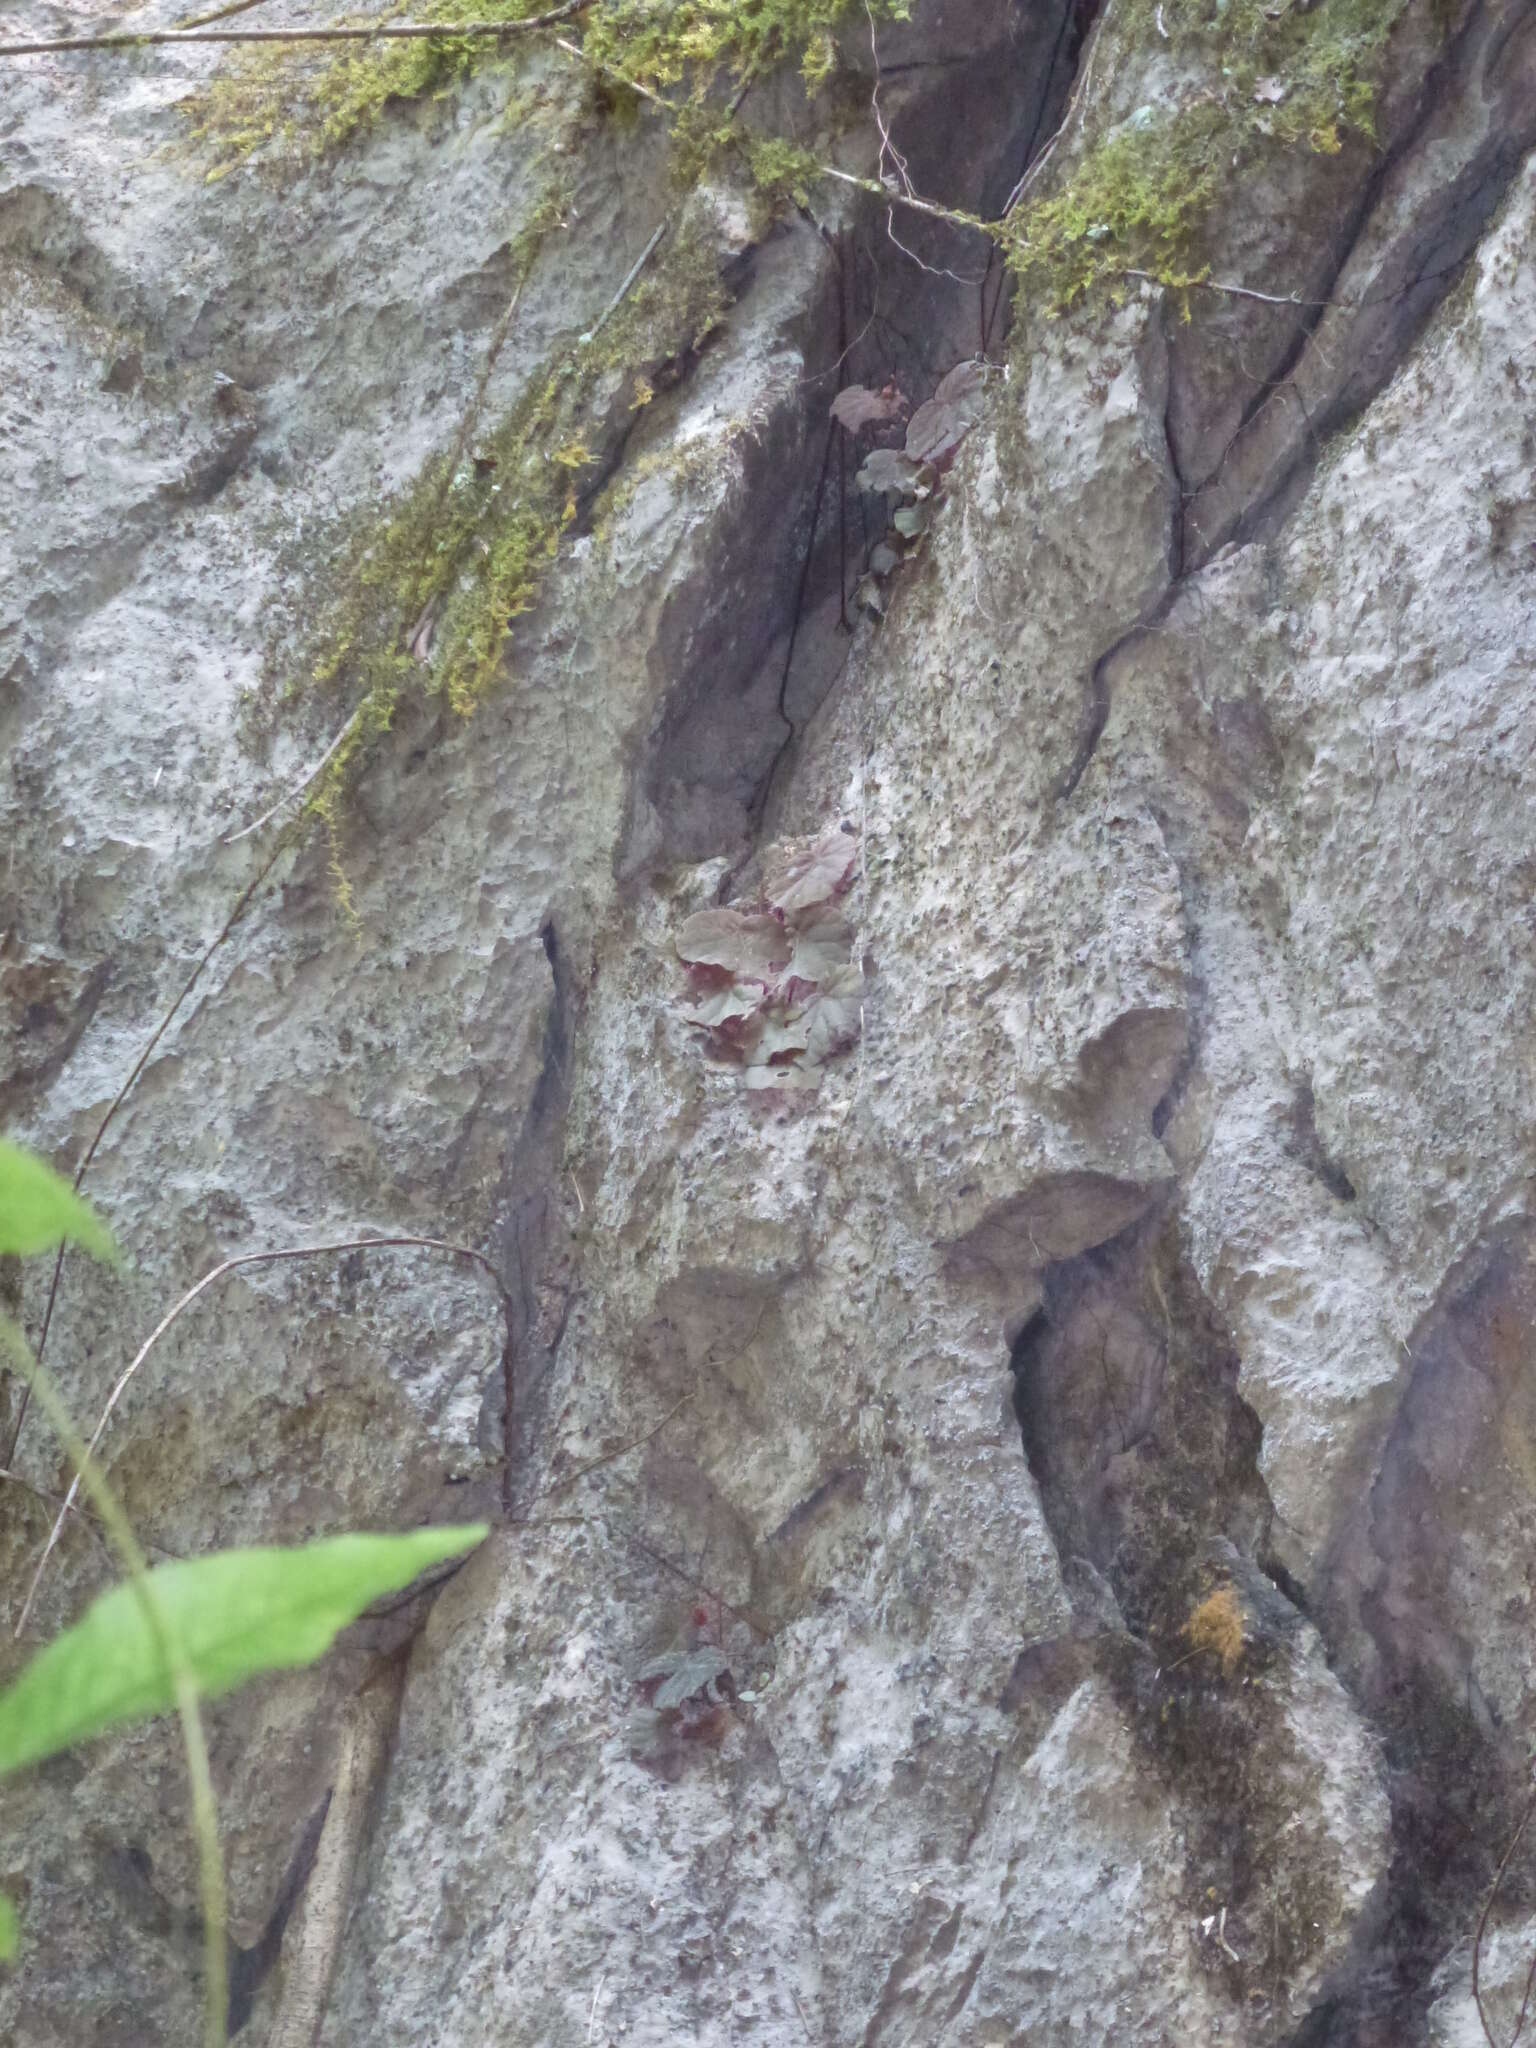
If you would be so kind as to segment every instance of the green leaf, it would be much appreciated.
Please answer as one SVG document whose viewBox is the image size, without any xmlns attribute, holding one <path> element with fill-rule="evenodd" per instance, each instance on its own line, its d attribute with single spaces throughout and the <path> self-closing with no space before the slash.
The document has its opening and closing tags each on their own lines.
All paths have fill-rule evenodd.
<svg viewBox="0 0 1536 2048">
<path fill-rule="evenodd" d="M 27 1255 L 52 1248 L 64 1240 L 72 1241 L 109 1263 L 118 1264 L 118 1254 L 111 1237 L 89 1206 L 78 1197 L 64 1180 L 36 1156 L 0 1138 L 0 1254 Z"/>
<path fill-rule="evenodd" d="M 489 1532 L 484 1523 L 423 1529 L 401 1536 L 350 1534 L 293 1548 L 234 1549 L 159 1567 L 147 1575 L 201 1693 L 214 1698 L 262 1671 L 300 1667 L 323 1655 L 338 1632 L 377 1598 L 405 1586 L 429 1566 L 474 1548 Z M 23 1768 L 116 1724 L 162 1713 L 174 1705 L 174 1679 L 157 1645 L 136 1589 L 126 1583 L 99 1597 L 77 1623 L 39 1653 L 0 1698 L 0 1774 Z"/>
<path fill-rule="evenodd" d="M 13 1903 L 5 1892 L 0 1892 L 0 1963 L 14 1963 L 18 1957 L 20 1945 L 20 1922 Z"/>
</svg>

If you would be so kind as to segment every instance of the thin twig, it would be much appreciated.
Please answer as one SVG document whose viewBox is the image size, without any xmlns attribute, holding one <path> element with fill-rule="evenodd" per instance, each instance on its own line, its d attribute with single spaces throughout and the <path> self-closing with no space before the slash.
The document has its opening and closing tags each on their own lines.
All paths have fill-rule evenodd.
<svg viewBox="0 0 1536 2048">
<path fill-rule="evenodd" d="M 484 1254 L 458 1243 L 405 1233 L 395 1235 L 347 1239 L 236 1256 L 217 1265 L 183 1295 L 157 1325 L 113 1387 L 88 1445 L 88 1455 L 93 1458 L 109 1420 L 126 1388 L 155 1345 L 206 1289 L 233 1271 L 245 1268 L 353 1251 L 393 1248 L 417 1248 L 446 1252 L 469 1259 L 488 1273 L 498 1290 L 509 1348 L 514 1341 L 515 1321 L 514 1308 L 498 1270 Z M 74 1505 L 81 1480 L 77 1471 L 34 1573 L 15 1631 L 19 1635 L 29 1616 L 46 1565 L 61 1536 L 65 1522 Z"/>
<path fill-rule="evenodd" d="M 606 1971 L 599 1976 L 594 1993 L 587 2033 L 587 2040 L 590 2045 L 597 2021 L 600 1999 L 606 1979 Z"/>
<path fill-rule="evenodd" d="M 66 1497 L 39 1486 L 19 1473 L 0 1466 L 0 1481 L 9 1482 L 32 1494 L 38 1500 L 54 1506 L 67 1505 Z M 172 1561 L 181 1561 L 183 1554 L 146 1540 L 144 1547 Z M 77 1506 L 76 1512 L 89 1526 L 105 1531 L 106 1526 L 97 1515 Z"/>
<path fill-rule="evenodd" d="M 580 335 L 580 342 L 584 347 L 592 342 L 628 294 L 664 235 L 672 217 L 669 213 L 654 231 L 610 301 L 591 328 Z"/>
<path fill-rule="evenodd" d="M 1489 1894 L 1479 1918 L 1472 1950 L 1471 1988 L 1481 2028 L 1490 2048 L 1498 2048 L 1485 2009 L 1480 1987 L 1480 1969 L 1481 1951 L 1487 1924 L 1508 1867 L 1536 1809 L 1536 1788 L 1532 1789 L 1514 1834 L 1500 1862 Z M 1536 1978 L 1536 1957 L 1533 1958 L 1527 1977 L 1521 2007 L 1508 2048 L 1514 2048 L 1523 2030 Z"/>
<path fill-rule="evenodd" d="M 555 1526 L 588 1527 L 599 1525 L 637 1549 L 651 1561 L 709 1600 L 765 1641 L 774 1641 L 781 1627 L 754 1610 L 737 1606 L 725 1599 L 716 1589 L 654 1548 L 632 1530 L 620 1525 L 613 1527 L 605 1513 L 560 1514 L 510 1522 L 512 1529 L 539 1529 Z"/>
<path fill-rule="evenodd" d="M 846 446 L 841 438 L 838 443 L 839 575 L 839 626 L 846 633 L 851 631 L 846 608 L 847 521 Z M 838 298 L 839 366 L 846 357 L 848 348 L 847 337 L 849 284 L 845 255 L 847 240 L 846 229 L 839 229 L 835 246 Z M 843 386 L 839 368 L 839 392 Z"/>
<path fill-rule="evenodd" d="M 585 67 L 609 77 L 628 90 L 669 113 L 675 111 L 669 101 L 662 95 L 628 76 L 620 69 L 588 54 L 581 46 L 561 37 L 555 37 L 553 41 L 556 47 Z M 590 4 L 590 0 L 584 0 L 584 4 Z"/>
<path fill-rule="evenodd" d="M 899 206 L 944 223 L 990 235 L 995 231 L 993 225 L 970 213 L 923 200 L 915 195 L 891 190 L 876 179 L 854 174 L 826 164 L 817 164 L 816 174 L 865 192 L 883 200 L 889 205 Z"/>
<path fill-rule="evenodd" d="M 883 184 L 890 175 L 905 195 L 913 196 L 914 189 L 911 182 L 907 160 L 895 146 L 880 103 L 880 90 L 883 77 L 878 48 L 875 19 L 870 0 L 865 0 L 865 10 L 868 20 L 873 72 L 871 91 L 871 108 L 880 138 L 879 175 Z"/>
<path fill-rule="evenodd" d="M 267 4 L 267 0 L 230 0 L 228 4 L 175 24 L 177 28 L 184 31 L 202 27 L 247 11 L 259 5 Z"/>
<path fill-rule="evenodd" d="M 1091 43 L 1061 123 L 1040 152 L 1026 168 L 1002 209 L 1000 219 L 1005 220 L 1020 202 L 1042 172 L 1064 135 L 1084 109 L 1094 63 L 1103 31 L 1105 16 L 1101 10 L 1091 34 Z"/>
<path fill-rule="evenodd" d="M 147 1066 L 162 1038 L 213 958 L 243 916 L 289 842 L 292 824 L 277 838 L 258 871 L 240 895 L 219 933 L 203 952 L 169 1009 L 160 1021 L 102 1119 L 74 1175 L 73 1186 L 78 1192 L 110 1125 Z M 35 1357 L 42 1362 L 58 1293 L 66 1248 L 62 1243 L 56 1258 Z M 17 1446 L 27 1412 L 31 1389 L 25 1384 L 4 1459 L 5 1465 L 14 1465 Z"/>
<path fill-rule="evenodd" d="M 306 791 L 342 744 L 354 726 L 362 707 L 358 706 L 350 714 L 320 757 L 254 821 L 239 830 L 223 836 L 217 843 L 224 846 L 230 846 L 256 833 L 273 818 L 284 805 Z M 257 4 L 257 0 L 243 0 L 243 4 Z"/>
<path fill-rule="evenodd" d="M 648 1432 L 627 1442 L 613 1451 L 598 1457 L 548 1488 L 536 1497 L 534 1504 L 557 1497 L 571 1489 L 588 1476 L 646 1446 L 666 1428 L 681 1410 L 694 1396 L 691 1388 Z M 530 1518 L 520 1518 L 517 1526 L 532 1526 Z"/>
<path fill-rule="evenodd" d="M 1120 274 L 1126 277 L 1150 282 L 1175 290 L 1194 289 L 1240 297 L 1268 304 L 1298 308 L 1334 308 L 1353 310 L 1359 302 L 1335 300 L 1306 300 L 1295 294 L 1275 295 L 1230 283 L 1203 279 L 1181 279 L 1172 284 L 1155 273 L 1127 267 Z"/>
<path fill-rule="evenodd" d="M 563 4 L 540 15 L 502 22 L 428 23 L 347 27 L 232 30 L 189 28 L 60 38 L 0 45 L 0 57 L 93 50 L 109 50 L 185 44 L 230 44 L 437 39 L 494 39 L 542 29 L 570 19 L 592 0 L 564 0 Z"/>
<path fill-rule="evenodd" d="M 883 76 L 878 47 L 875 18 L 870 0 L 865 0 L 865 10 L 868 20 L 873 72 L 870 100 L 871 109 L 880 140 L 878 175 L 881 184 L 894 200 L 899 197 L 911 200 L 917 197 L 910 177 L 908 161 L 895 145 L 879 99 Z M 902 242 L 895 232 L 893 209 L 887 208 L 887 235 L 893 246 L 926 274 L 945 277 L 963 285 L 974 286 L 979 280 L 964 278 L 946 267 L 930 265 Z"/>
</svg>

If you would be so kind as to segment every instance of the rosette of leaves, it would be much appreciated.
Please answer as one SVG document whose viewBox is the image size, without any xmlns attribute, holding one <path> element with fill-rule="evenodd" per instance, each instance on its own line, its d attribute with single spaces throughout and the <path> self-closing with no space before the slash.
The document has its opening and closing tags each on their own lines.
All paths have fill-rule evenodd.
<svg viewBox="0 0 1536 2048">
<path fill-rule="evenodd" d="M 739 1067 L 747 1088 L 810 1091 L 818 1088 L 826 1062 L 853 1044 L 859 1035 L 862 974 L 851 958 L 855 931 L 841 909 L 858 861 L 858 838 L 852 828 L 838 825 L 811 839 L 781 841 L 766 853 L 760 899 L 748 906 L 699 911 L 686 921 L 674 942 L 690 983 L 682 1019 L 702 1032 L 711 1056 Z"/>
<path fill-rule="evenodd" d="M 718 1745 L 730 1728 L 737 1689 L 726 1657 L 713 1645 L 703 1644 L 693 1648 L 670 1650 L 650 1660 L 635 1675 L 635 1685 L 644 1704 L 632 1708 L 627 1723 L 629 1750 L 642 1763 L 665 1778 L 674 1780 L 684 1769 L 689 1748 Z"/>
<path fill-rule="evenodd" d="M 882 616 L 886 608 L 885 582 L 923 543 L 944 475 L 980 413 L 983 365 L 967 359 L 946 373 L 931 398 L 917 408 L 906 425 L 903 447 L 877 446 L 868 452 L 854 479 L 857 488 L 895 501 L 884 536 L 876 543 L 855 594 L 862 605 Z M 831 416 L 852 435 L 898 423 L 907 406 L 893 381 L 877 392 L 861 384 L 845 387 L 832 402 Z"/>
</svg>

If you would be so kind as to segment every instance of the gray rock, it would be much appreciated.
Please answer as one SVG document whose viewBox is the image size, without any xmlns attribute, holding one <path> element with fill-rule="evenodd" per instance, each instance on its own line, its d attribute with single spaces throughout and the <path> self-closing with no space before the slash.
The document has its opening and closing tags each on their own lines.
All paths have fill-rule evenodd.
<svg viewBox="0 0 1536 2048">
<path fill-rule="evenodd" d="M 1246 171 L 1210 229 L 1211 275 L 1330 308 L 1165 292 L 1142 279 L 1057 321 L 1028 306 L 881 621 L 854 615 L 858 450 L 827 436 L 837 373 L 920 400 L 977 345 L 982 240 L 827 187 L 771 223 L 730 171 L 680 200 L 655 126 L 595 118 L 567 61 L 541 48 L 384 117 L 331 159 L 206 182 L 177 103 L 221 61 L 189 47 L 13 65 L 1 119 L 0 1096 L 8 1129 L 73 1167 L 210 945 L 214 950 L 107 1130 L 86 1186 L 130 1255 L 126 1279 L 67 1262 L 47 1356 L 83 1418 L 173 1301 L 225 1258 L 382 1234 L 472 1245 L 503 1280 L 421 1246 L 246 1268 L 200 1298 L 125 1390 L 104 1450 L 137 1527 L 165 1552 L 489 1514 L 494 1535 L 448 1583 L 361 1623 L 320 1666 L 255 1685 L 209 1714 L 230 1876 L 236 2019 L 268 2043 L 1177 2043 L 1472 2042 L 1472 1938 L 1518 1815 L 1536 1712 L 1531 1649 L 1532 1061 L 1531 511 L 1528 23 L 1492 1 L 1467 13 L 1441 69 L 1427 9 L 1409 11 L 1388 52 L 1380 141 Z M 594 441 L 539 600 L 511 623 L 498 686 L 468 720 L 407 689 L 326 835 L 252 825 L 323 752 L 353 700 L 283 691 L 358 581 L 357 550 L 435 458 L 453 457 L 482 376 L 485 421 L 531 404 L 578 335 Z M 26 1957 L 0 1987 L 0 2031 L 28 2047 L 196 2038 L 196 1880 L 175 1731 L 159 1724 L 95 1744 L 5 1788 L 6 1886 L 24 1901 Z M 860 1031 L 809 1093 L 751 1088 L 691 1030 L 675 933 L 698 910 L 753 899 L 769 844 L 847 827 Z M 879 29 L 882 103 L 920 189 L 994 215 L 1063 112 L 1078 33 L 1059 11 L 960 4 Z M 657 297 L 691 248 L 721 285 L 719 322 L 637 365 L 608 360 L 616 290 L 659 227 Z M 1054 176 L 1117 124 L 1190 88 L 1184 61 L 1113 12 Z M 752 119 L 876 171 L 867 22 L 838 40 L 853 126 L 837 136 L 789 72 L 755 89 Z M 63 1475 L 34 1415 L 0 1494 L 0 1551 L 17 1615 Z M 1529 1946 L 1529 1864 L 1515 1860 L 1480 1963 L 1510 2024 Z M 49 1565 L 28 1630 L 42 1640 L 111 1575 L 79 1523 Z M 425 656 L 468 577 L 407 618 L 376 590 L 381 648 Z M 563 197 L 498 346 L 523 247 L 556 172 Z M 49 1274 L 29 1268 L 19 1298 L 35 1335 Z"/>
</svg>

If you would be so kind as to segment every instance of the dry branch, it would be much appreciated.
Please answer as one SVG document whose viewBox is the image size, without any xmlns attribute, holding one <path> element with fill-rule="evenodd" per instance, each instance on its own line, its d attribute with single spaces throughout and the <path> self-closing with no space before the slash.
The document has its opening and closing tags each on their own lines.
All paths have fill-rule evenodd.
<svg viewBox="0 0 1536 2048">
<path fill-rule="evenodd" d="M 590 4 L 590 0 L 566 0 L 564 4 L 538 15 L 504 22 L 424 23 L 324 28 L 244 29 L 235 30 L 191 28 L 60 38 L 0 45 L 0 57 L 185 44 L 322 42 L 424 39 L 494 39 L 542 29 L 566 21 Z"/>
<path fill-rule="evenodd" d="M 210 1285 L 238 1269 L 361 1250 L 417 1248 L 445 1252 L 471 1260 L 488 1274 L 497 1288 L 506 1330 L 506 1345 L 509 1352 L 515 1337 L 514 1310 L 499 1272 L 485 1255 L 465 1245 L 414 1234 L 402 1234 L 338 1240 L 241 1255 L 222 1262 L 184 1293 L 158 1324 L 113 1387 L 88 1445 L 88 1458 L 93 1458 L 111 1415 L 126 1388 L 157 1342 Z M 66 1520 L 75 1503 L 80 1484 L 78 1469 L 36 1568 L 14 1633 L 19 1637 L 27 1621 L 47 1563 L 60 1538 Z"/>
</svg>

